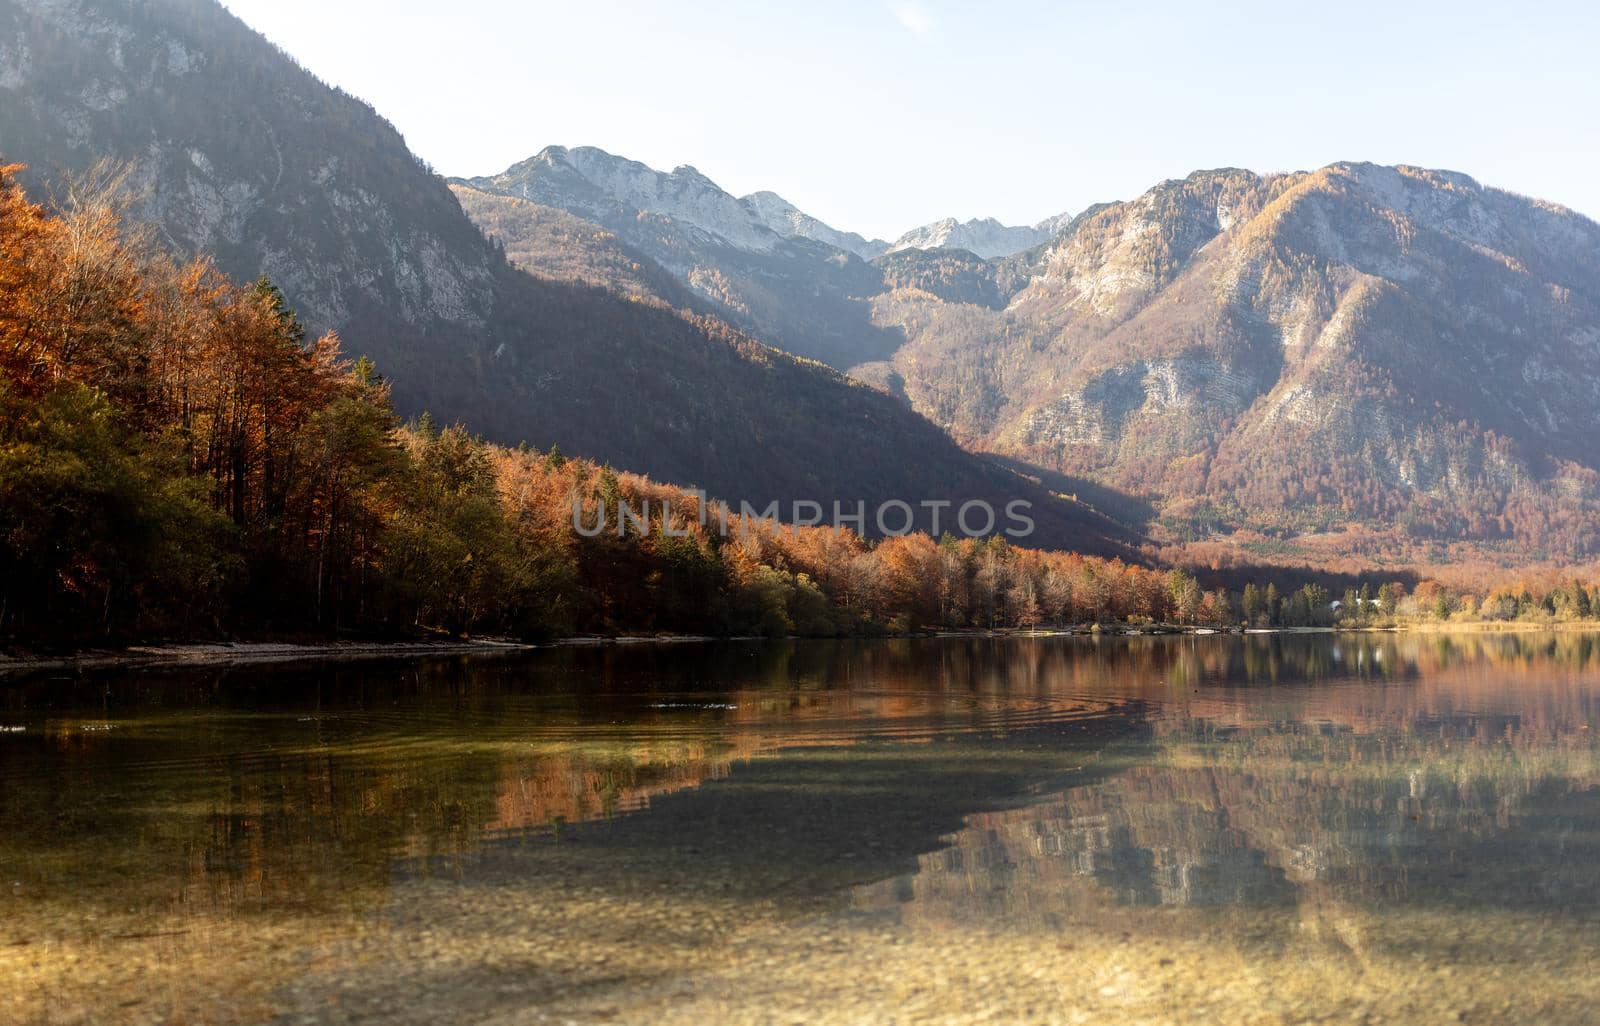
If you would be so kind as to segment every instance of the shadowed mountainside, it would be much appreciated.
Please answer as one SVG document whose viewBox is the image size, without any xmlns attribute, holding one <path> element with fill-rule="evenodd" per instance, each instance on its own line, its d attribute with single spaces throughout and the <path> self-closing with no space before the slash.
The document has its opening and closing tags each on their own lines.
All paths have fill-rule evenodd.
<svg viewBox="0 0 1600 1026">
<path fill-rule="evenodd" d="M 0 154 L 30 164 L 35 187 L 90 168 L 102 157 L 134 164 L 135 214 L 153 223 L 159 242 L 180 254 L 213 253 L 220 268 L 238 280 L 270 275 L 313 330 L 336 329 L 350 353 L 371 355 L 393 383 L 398 408 L 464 422 L 495 440 L 551 445 L 737 500 L 840 500 L 1033 498 L 1042 506 L 1039 541 L 1103 551 L 1126 532 L 955 446 L 940 430 L 892 399 L 816 364 L 769 348 L 726 324 L 676 307 L 684 298 L 659 271 L 648 272 L 648 303 L 599 285 L 576 240 L 541 279 L 515 269 L 467 218 L 445 184 L 408 151 L 398 133 L 363 102 L 324 84 L 212 1 L 2 0 L 0 9 Z"/>
</svg>

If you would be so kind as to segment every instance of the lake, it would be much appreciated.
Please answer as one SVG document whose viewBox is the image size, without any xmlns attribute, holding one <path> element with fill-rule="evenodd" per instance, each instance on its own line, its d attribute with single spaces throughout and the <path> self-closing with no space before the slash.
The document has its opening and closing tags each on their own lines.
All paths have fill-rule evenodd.
<svg viewBox="0 0 1600 1026">
<path fill-rule="evenodd" d="M 0 1022 L 35 1023 L 1001 1023 L 1596 1022 L 1600 990 L 1600 636 L 1566 633 L 678 643 L 555 649 L 505 656 L 35 676 L 0 684 Z"/>
</svg>

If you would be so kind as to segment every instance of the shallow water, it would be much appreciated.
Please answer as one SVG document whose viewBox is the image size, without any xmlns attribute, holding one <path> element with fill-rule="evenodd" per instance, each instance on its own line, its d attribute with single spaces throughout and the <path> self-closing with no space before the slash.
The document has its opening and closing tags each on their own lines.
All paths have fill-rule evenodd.
<svg viewBox="0 0 1600 1026">
<path fill-rule="evenodd" d="M 1600 991 L 1600 636 L 1569 635 L 937 640 L 866 643 L 734 643 L 586 649 L 404 663 L 48 676 L 0 686 L 0 1022 L 803 1023 L 952 1022 L 1596 1022 Z"/>
</svg>

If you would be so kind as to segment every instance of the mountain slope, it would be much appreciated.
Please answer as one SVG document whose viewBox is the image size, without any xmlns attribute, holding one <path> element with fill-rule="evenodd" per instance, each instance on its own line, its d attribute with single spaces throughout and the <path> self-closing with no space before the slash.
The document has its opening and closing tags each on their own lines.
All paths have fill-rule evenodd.
<svg viewBox="0 0 1600 1026">
<path fill-rule="evenodd" d="M 409 355 L 434 333 L 470 338 L 483 334 L 494 313 L 498 258 L 458 210 L 445 185 L 419 165 L 396 132 L 363 103 L 317 81 L 218 6 L 200 2 L 88 3 L 5 0 L 0 9 L 0 152 L 30 165 L 35 186 L 63 171 L 81 171 L 103 156 L 136 163 L 134 186 L 146 195 L 138 212 L 158 228 L 163 243 L 180 252 L 209 252 L 235 277 L 270 274 L 315 326 L 344 328 L 403 382 L 414 383 Z M 447 380 L 461 360 L 435 368 Z"/>
<path fill-rule="evenodd" d="M 448 188 L 407 150 L 399 134 L 364 104 L 321 83 L 212 0 L 0 0 L 0 155 L 32 164 L 34 184 L 86 167 L 100 156 L 136 161 L 144 197 L 136 212 L 152 221 L 164 242 L 179 253 L 214 252 L 221 268 L 238 279 L 270 274 L 313 328 L 339 330 L 349 352 L 370 354 L 393 381 L 399 407 L 466 423 L 496 440 L 551 445 L 706 490 L 731 500 L 941 498 L 1047 496 L 1016 476 L 962 452 L 939 430 L 889 397 L 812 363 L 774 351 L 720 322 L 678 309 L 660 268 L 639 267 L 645 302 L 618 291 L 603 268 L 610 255 L 576 256 L 541 279 L 514 269 L 463 213 Z M 1106 523 L 1058 503 L 1040 522 L 1040 542 L 1104 550 Z M 757 224 L 751 237 L 781 246 L 827 247 L 783 239 Z M 839 266 L 875 274 L 866 264 L 839 252 Z"/>
<path fill-rule="evenodd" d="M 449 187 L 467 216 L 498 245 L 511 265 L 542 280 L 587 285 L 628 297 L 653 297 L 674 308 L 710 315 L 712 306 L 648 257 L 624 243 L 614 232 L 562 210 L 454 184 Z"/>
<path fill-rule="evenodd" d="M 1481 187 L 1463 174 L 1340 163 L 1313 173 L 1261 176 L 1238 170 L 1203 172 L 1081 216 L 1031 263 L 1028 283 L 997 310 L 900 289 L 875 300 L 878 323 L 904 330 L 910 342 L 890 363 L 909 400 L 967 443 L 1168 500 L 1168 513 L 1212 524 L 1306 531 L 1365 523 L 1435 538 L 1514 538 L 1560 554 L 1596 550 L 1600 419 L 1600 226 L 1560 207 Z"/>
<path fill-rule="evenodd" d="M 853 253 L 865 260 L 870 260 L 886 251 L 889 244 L 880 239 L 868 240 L 856 233 L 841 232 L 800 210 L 777 194 L 769 191 L 762 191 L 742 197 L 741 203 L 768 228 L 784 237 L 811 239 Z"/>
<path fill-rule="evenodd" d="M 872 266 L 836 243 L 843 240 L 870 252 L 875 244 L 859 243 L 810 218 L 771 193 L 738 199 L 689 166 L 665 173 L 592 147 L 565 148 L 552 146 L 496 175 L 456 181 L 479 191 L 518 198 L 561 209 L 609 229 L 634 248 L 650 256 L 705 299 L 731 323 L 784 350 L 843 369 L 859 363 L 887 358 L 902 341 L 898 334 L 873 326 L 868 299 L 880 290 L 880 278 Z M 788 228 L 793 234 L 781 234 L 769 225 Z"/>
</svg>

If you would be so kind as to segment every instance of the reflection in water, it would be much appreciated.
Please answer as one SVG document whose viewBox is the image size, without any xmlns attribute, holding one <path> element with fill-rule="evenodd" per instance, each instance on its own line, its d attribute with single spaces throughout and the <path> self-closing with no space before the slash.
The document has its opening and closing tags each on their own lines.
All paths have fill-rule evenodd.
<svg viewBox="0 0 1600 1026">
<path fill-rule="evenodd" d="M 595 1021 L 750 1021 L 790 1004 L 820 1019 L 983 1010 L 1019 1021 L 1205 1016 L 1226 1009 L 1286 1022 L 1335 993 L 1352 1019 L 1485 1014 L 1500 1020 L 1583 1021 L 1600 909 L 1600 637 L 1570 635 L 1294 636 L 767 643 L 561 650 L 529 656 L 392 665 L 245 669 L 14 681 L 0 695 L 0 971 L 22 997 L 20 1021 L 257 1021 L 282 1013 L 384 1021 L 535 1014 Z M 894 981 L 851 990 L 825 980 L 865 957 L 901 967 Z"/>
<path fill-rule="evenodd" d="M 1592 747 L 1533 747 L 1504 716 L 1439 720 L 1419 716 L 1412 732 L 1358 731 L 1348 726 L 1279 724 L 1226 727 L 1186 718 L 1152 723 L 1154 741 L 1126 746 L 1119 758 L 1135 765 L 1107 780 L 1055 792 L 1022 809 L 974 815 L 946 848 L 922 857 L 915 878 L 875 885 L 860 896 L 865 903 L 906 902 L 915 913 L 952 922 L 998 915 L 1059 920 L 1060 905 L 1082 900 L 1068 880 L 1092 880 L 1100 899 L 1135 905 L 1279 904 L 1333 900 L 1362 903 L 1496 904 L 1570 911 L 1596 905 L 1600 846 L 1600 761 Z"/>
</svg>

